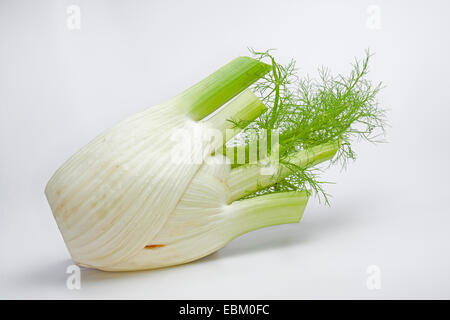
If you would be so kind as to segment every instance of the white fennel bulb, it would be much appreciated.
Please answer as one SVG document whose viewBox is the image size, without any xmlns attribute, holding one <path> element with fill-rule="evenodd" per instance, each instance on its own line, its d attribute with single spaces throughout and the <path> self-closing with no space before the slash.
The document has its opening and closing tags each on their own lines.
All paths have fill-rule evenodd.
<svg viewBox="0 0 450 320">
<path fill-rule="evenodd" d="M 139 113 L 116 125 L 98 136 L 75 154 L 60 167 L 48 182 L 45 193 L 65 242 L 74 261 L 80 265 L 104 270 L 119 271 L 149 269 L 186 263 L 203 257 L 221 248 L 234 238 L 244 233 L 267 226 L 300 221 L 309 197 L 309 190 L 296 189 L 270 190 L 293 175 L 292 166 L 304 170 L 320 162 L 331 159 L 342 146 L 340 135 L 317 145 L 290 151 L 284 162 L 280 163 L 270 156 L 257 158 L 239 165 L 232 163 L 228 154 L 222 155 L 223 145 L 255 120 L 267 113 L 267 108 L 259 98 L 246 88 L 268 73 L 274 74 L 274 62 L 270 65 L 248 57 L 241 57 L 232 61 L 192 87 L 170 100 Z M 264 169 L 272 165 L 274 169 L 270 174 L 264 173 Z M 236 126 L 235 121 L 246 124 Z"/>
</svg>

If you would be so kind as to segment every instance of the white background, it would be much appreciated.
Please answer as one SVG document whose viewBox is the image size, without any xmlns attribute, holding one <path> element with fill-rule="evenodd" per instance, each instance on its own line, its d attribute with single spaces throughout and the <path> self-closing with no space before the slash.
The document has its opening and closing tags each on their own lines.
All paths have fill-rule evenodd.
<svg viewBox="0 0 450 320">
<path fill-rule="evenodd" d="M 277 298 L 299 299 L 308 298 L 450 298 L 449 121 L 450 2 L 446 1 L 270 1 L 266 0 L 250 1 L 105 1 L 10 1 L 0 0 L 0 298 Z M 82 269 L 82 290 L 67 290 L 65 268 L 72 264 L 44 195 L 44 188 L 51 175 L 67 158 L 99 133 L 127 116 L 165 100 L 186 88 L 237 56 L 247 54 L 247 46 L 259 49 L 276 48 L 280 60 L 296 59 L 302 75 L 313 73 L 322 64 L 337 72 L 348 72 L 353 57 L 362 55 L 367 47 L 373 52 L 370 78 L 384 81 L 386 87 L 380 96 L 381 104 L 389 109 L 388 144 L 374 146 L 363 142 L 357 145 L 358 159 L 346 172 L 330 171 L 324 178 L 337 182 L 326 189 L 333 195 L 331 208 L 310 201 L 300 224 L 267 228 L 240 237 L 218 252 L 197 262 L 181 266 L 146 272 L 112 273 Z M 66 9 L 73 3 L 81 8 L 81 30 L 68 30 Z M 382 288 L 370 291 L 366 285 L 370 265 L 379 266 Z M 381 21 L 380 30 L 371 22 L 369 5 L 379 6 Z"/>
</svg>

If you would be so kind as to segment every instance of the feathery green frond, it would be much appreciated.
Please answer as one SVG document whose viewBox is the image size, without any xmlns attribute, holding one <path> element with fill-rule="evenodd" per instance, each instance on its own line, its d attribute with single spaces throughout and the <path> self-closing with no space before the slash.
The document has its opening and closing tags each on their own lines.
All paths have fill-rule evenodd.
<svg viewBox="0 0 450 320">
<path fill-rule="evenodd" d="M 309 77 L 300 79 L 297 74 L 296 63 L 292 59 L 287 65 L 282 65 L 277 62 L 272 54 L 272 50 L 259 52 L 249 49 L 255 58 L 266 62 L 272 65 L 272 71 L 266 75 L 253 85 L 253 90 L 269 110 L 252 123 L 244 123 L 234 122 L 235 125 L 244 128 L 243 134 L 245 143 L 250 143 L 255 135 L 247 133 L 274 130 L 279 132 L 280 156 L 280 162 L 292 170 L 292 174 L 273 186 L 259 191 L 251 196 L 274 192 L 302 190 L 306 188 L 323 198 L 328 204 L 328 196 L 322 187 L 325 182 L 321 181 L 315 168 L 301 168 L 286 162 L 286 158 L 294 152 L 332 141 L 340 141 L 340 146 L 332 163 L 339 163 L 342 167 L 346 166 L 348 160 L 354 160 L 356 156 L 352 146 L 353 141 L 360 139 L 378 143 L 379 136 L 384 134 L 385 118 L 385 110 L 379 107 L 377 96 L 382 87 L 381 82 L 375 85 L 367 78 L 371 54 L 367 50 L 364 59 L 355 59 L 351 72 L 347 75 L 334 75 L 326 68 L 319 69 L 317 80 Z"/>
</svg>

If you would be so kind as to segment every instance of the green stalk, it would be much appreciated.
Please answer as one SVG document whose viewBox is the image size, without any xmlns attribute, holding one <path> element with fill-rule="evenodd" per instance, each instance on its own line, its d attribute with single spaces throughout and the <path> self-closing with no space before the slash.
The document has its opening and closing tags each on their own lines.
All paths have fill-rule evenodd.
<svg viewBox="0 0 450 320">
<path fill-rule="evenodd" d="M 231 225 L 230 227 L 233 232 L 233 238 L 254 230 L 275 225 L 286 224 L 299 222 L 302 216 L 308 201 L 309 195 L 307 191 L 296 191 L 292 192 L 287 192 L 270 194 L 234 202 L 228 208 L 228 217 Z"/>
<path fill-rule="evenodd" d="M 224 146 L 223 152 L 230 162 L 232 168 L 236 167 L 243 164 L 250 163 L 254 163 L 258 160 L 257 147 L 256 142 L 252 145 L 256 145 L 256 148 L 252 149 L 254 150 L 254 157 L 253 161 L 250 161 L 250 152 L 249 145 L 247 144 L 240 145 L 228 147 Z"/>
<path fill-rule="evenodd" d="M 260 161 L 256 164 L 249 164 L 237 167 L 232 170 L 228 179 L 228 184 L 231 191 L 231 201 L 237 200 L 270 186 L 282 180 L 294 172 L 289 167 L 281 163 L 275 170 L 275 173 L 270 175 L 262 174 L 262 169 L 266 168 L 270 164 L 265 164 Z M 294 153 L 288 157 L 285 162 L 301 168 L 305 168 L 313 166 L 317 164 L 333 158 L 340 146 L 339 141 L 327 143 Z"/>
<path fill-rule="evenodd" d="M 205 122 L 214 128 L 220 130 L 224 136 L 226 142 L 243 130 L 244 126 L 236 126 L 231 120 L 241 123 L 249 123 L 253 121 L 263 114 L 267 109 L 257 96 L 247 89 L 245 90 L 238 96 L 228 104 L 221 109 Z"/>
<path fill-rule="evenodd" d="M 187 112 L 192 119 L 197 121 L 202 119 L 210 114 L 271 70 L 271 66 L 258 60 L 247 57 L 238 57 L 216 71 L 212 74 L 177 96 L 171 102 L 180 101 L 176 105 L 180 112 Z"/>
</svg>

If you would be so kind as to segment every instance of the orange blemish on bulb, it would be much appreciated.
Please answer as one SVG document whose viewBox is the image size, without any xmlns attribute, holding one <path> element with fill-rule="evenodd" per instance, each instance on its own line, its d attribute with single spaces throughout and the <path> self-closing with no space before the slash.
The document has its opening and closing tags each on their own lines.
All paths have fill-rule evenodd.
<svg viewBox="0 0 450 320">
<path fill-rule="evenodd" d="M 150 245 L 147 245 L 146 244 L 145 249 L 153 249 L 162 247 L 166 246 L 163 244 L 154 244 Z"/>
</svg>

